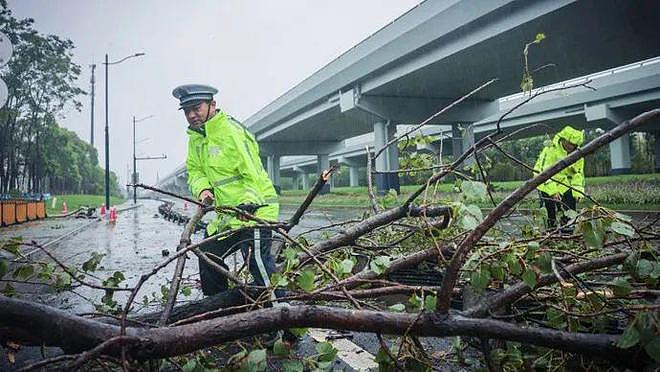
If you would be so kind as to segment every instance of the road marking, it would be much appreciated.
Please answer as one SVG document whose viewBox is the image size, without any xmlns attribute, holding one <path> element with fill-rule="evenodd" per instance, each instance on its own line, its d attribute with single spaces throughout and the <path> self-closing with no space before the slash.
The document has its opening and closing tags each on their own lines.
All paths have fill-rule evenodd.
<svg viewBox="0 0 660 372">
<path fill-rule="evenodd" d="M 310 336 L 317 342 L 329 342 L 332 346 L 338 350 L 338 357 L 354 370 L 363 371 L 378 370 L 378 364 L 374 361 L 374 356 L 353 342 L 346 338 L 335 339 L 327 340 L 327 336 L 331 335 L 330 331 L 323 329 L 310 329 L 309 332 Z"/>
</svg>

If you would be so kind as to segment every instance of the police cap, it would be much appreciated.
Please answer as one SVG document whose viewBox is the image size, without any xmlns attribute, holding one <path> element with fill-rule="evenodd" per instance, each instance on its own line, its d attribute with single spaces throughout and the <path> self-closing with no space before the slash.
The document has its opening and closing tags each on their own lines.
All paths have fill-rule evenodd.
<svg viewBox="0 0 660 372">
<path fill-rule="evenodd" d="M 199 84 L 187 84 L 176 87 L 172 92 L 172 95 L 177 99 L 179 99 L 180 105 L 180 109 L 197 105 L 200 102 L 213 100 L 213 95 L 217 93 L 217 89 L 211 86 Z"/>
</svg>

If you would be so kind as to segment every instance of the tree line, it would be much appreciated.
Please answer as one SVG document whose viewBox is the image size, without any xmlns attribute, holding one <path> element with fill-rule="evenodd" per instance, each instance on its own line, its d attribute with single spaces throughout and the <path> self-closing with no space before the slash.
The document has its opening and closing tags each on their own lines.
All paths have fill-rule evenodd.
<svg viewBox="0 0 660 372">
<path fill-rule="evenodd" d="M 17 19 L 7 7 L 6 2 L 0 0 L 0 31 L 10 39 L 14 52 L 10 60 L 0 71 L 0 75 L 8 87 L 8 97 L 6 103 L 0 110 L 0 194 L 13 194 L 21 192 L 78 193 L 101 194 L 104 187 L 104 170 L 99 166 L 96 149 L 79 138 L 75 133 L 59 126 L 57 122 L 66 108 L 72 108 L 79 111 L 82 105 L 78 98 L 86 93 L 75 84 L 82 70 L 73 60 L 74 42 L 54 35 L 44 35 L 35 30 L 33 18 Z M 112 194 L 119 194 L 116 175 L 112 174 L 111 189 Z"/>
</svg>

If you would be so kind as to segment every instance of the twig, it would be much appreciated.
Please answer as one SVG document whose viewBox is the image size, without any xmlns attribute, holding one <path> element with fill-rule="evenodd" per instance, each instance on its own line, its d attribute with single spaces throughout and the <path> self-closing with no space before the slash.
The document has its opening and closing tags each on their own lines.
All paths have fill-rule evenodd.
<svg viewBox="0 0 660 372">
<path fill-rule="evenodd" d="M 374 158 L 376 158 L 381 155 L 384 150 L 394 143 L 399 141 L 403 136 L 409 135 L 422 127 L 427 124 L 431 121 L 438 116 L 443 114 L 461 103 L 498 80 L 499 79 L 491 79 L 465 95 L 446 106 L 423 121 L 421 123 L 410 129 L 403 134 L 394 138 L 389 141 L 381 148 L 376 151 Z"/>
<path fill-rule="evenodd" d="M 331 165 L 328 169 L 322 171 L 319 176 L 312 188 L 303 202 L 298 208 L 294 214 L 289 220 L 284 229 L 289 232 L 292 228 L 298 224 L 300 219 L 314 199 L 318 194 L 330 178 L 333 172 L 337 169 L 338 165 Z"/>
<path fill-rule="evenodd" d="M 167 301 L 164 308 L 158 323 L 159 327 L 166 324 L 176 299 L 187 256 L 185 254 L 178 257 L 174 273 L 170 285 Z M 196 226 L 205 214 L 204 208 L 200 207 L 188 222 L 181 235 L 180 241 L 176 249 L 178 251 L 184 248 L 191 243 L 190 237 L 195 230 Z"/>
<path fill-rule="evenodd" d="M 365 146 L 367 158 L 367 162 L 366 166 L 367 170 L 367 188 L 368 194 L 372 209 L 374 213 L 379 213 L 379 210 L 373 190 L 372 177 L 372 158 L 370 150 L 368 145 Z"/>
</svg>

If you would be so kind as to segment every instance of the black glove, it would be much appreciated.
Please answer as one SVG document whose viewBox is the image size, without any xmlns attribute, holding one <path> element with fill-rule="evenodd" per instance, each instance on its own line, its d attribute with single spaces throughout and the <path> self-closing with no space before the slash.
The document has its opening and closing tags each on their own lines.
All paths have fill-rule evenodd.
<svg viewBox="0 0 660 372">
<path fill-rule="evenodd" d="M 235 207 L 252 215 L 257 211 L 257 210 L 266 205 L 259 205 L 251 203 L 242 203 L 238 205 Z"/>
</svg>

